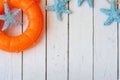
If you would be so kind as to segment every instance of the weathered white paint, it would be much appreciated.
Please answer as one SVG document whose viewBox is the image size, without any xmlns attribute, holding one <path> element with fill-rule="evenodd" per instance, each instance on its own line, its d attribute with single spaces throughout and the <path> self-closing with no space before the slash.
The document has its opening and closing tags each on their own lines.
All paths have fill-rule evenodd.
<svg viewBox="0 0 120 80">
<path fill-rule="evenodd" d="M 67 24 L 68 20 L 67 15 L 63 14 L 63 21 L 58 21 L 55 13 L 53 12 L 48 12 L 47 17 L 47 79 L 50 80 L 67 80 L 67 35 L 68 37 L 67 33 L 69 32 L 67 32 L 68 28 Z M 48 4 L 46 5 L 53 5 L 54 1 L 53 3 L 53 0 L 47 0 L 47 2 Z"/>
<path fill-rule="evenodd" d="M 73 13 L 68 17 L 68 15 L 63 14 L 63 21 L 61 21 L 61 22 L 57 20 L 55 12 L 48 12 L 47 10 L 47 17 L 45 14 L 45 5 L 46 1 L 47 1 L 47 5 L 52 5 L 54 2 L 54 0 L 45 0 L 41 0 L 41 5 L 40 5 L 43 10 L 44 14 L 47 19 L 45 21 L 47 22 L 46 27 L 47 27 L 47 31 L 45 31 L 40 41 L 36 46 L 29 50 L 23 52 L 23 56 L 22 54 L 10 54 L 3 51 L 0 51 L 0 80 L 117 80 L 117 72 L 118 74 L 117 68 L 119 67 L 117 63 L 117 59 L 119 60 L 117 57 L 117 38 L 118 40 L 117 33 L 117 24 L 113 23 L 109 26 L 104 28 L 103 24 L 104 22 L 107 18 L 104 14 L 99 11 L 100 8 L 109 8 L 110 5 L 105 1 L 101 0 L 95 0 L 94 10 L 88 7 L 87 1 L 85 1 L 81 7 L 77 7 L 77 0 L 71 0 L 69 5 L 70 9 Z M 7 33 L 12 35 L 21 33 L 23 28 L 19 27 L 13 27 L 16 29 L 6 31 Z M 24 28 L 25 30 L 25 25 Z"/>
<path fill-rule="evenodd" d="M 106 1 L 98 0 L 96 1 L 95 2 L 94 17 L 94 25 L 95 23 L 94 29 L 95 33 L 94 31 L 94 39 L 95 37 L 94 42 L 95 40 L 94 45 L 95 43 L 94 50 L 94 77 L 95 79 L 93 80 L 117 80 L 117 24 L 113 22 L 110 26 L 103 26 L 104 21 L 108 18 L 106 15 L 100 12 L 100 8 L 105 8 L 109 9 L 110 7 L 110 6 Z"/>
<path fill-rule="evenodd" d="M 93 21 L 92 17 L 93 17 L 92 10 L 93 9 L 89 7 L 86 1 L 85 0 L 81 7 L 79 7 L 77 6 L 77 2 L 75 0 L 71 0 L 70 3 L 70 8 L 73 12 L 72 16 L 71 14 L 70 17 L 70 23 L 69 21 L 70 25 L 69 24 L 70 28 L 70 35 L 69 33 L 70 38 L 69 41 L 70 39 L 70 44 L 68 45 L 70 45 L 69 49 L 70 61 L 69 65 L 70 71 L 69 76 L 70 80 L 92 80 L 92 65 L 93 61 L 92 57 L 93 59 L 92 52 L 92 39 L 93 35 L 92 37 L 93 31 Z"/>
</svg>

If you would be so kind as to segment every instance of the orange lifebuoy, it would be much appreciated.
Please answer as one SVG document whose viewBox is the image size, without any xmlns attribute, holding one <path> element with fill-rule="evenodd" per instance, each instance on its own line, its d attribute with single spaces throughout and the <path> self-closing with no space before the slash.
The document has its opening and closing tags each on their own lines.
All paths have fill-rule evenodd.
<svg viewBox="0 0 120 80">
<path fill-rule="evenodd" d="M 3 13 L 4 9 L 3 11 L 4 7 L 3 2 L 5 0 L 0 0 L 0 13 Z M 33 0 L 38 4 L 39 4 L 41 0 Z M 7 0 L 8 4 L 10 1 L 11 0 Z M 13 6 L 9 4 L 10 8 Z"/>
<path fill-rule="evenodd" d="M 41 0 L 35 0 L 35 2 L 40 3 Z"/>
<path fill-rule="evenodd" d="M 39 38 L 41 35 L 44 29 L 44 24 L 43 15 L 41 10 L 34 0 L 7 0 L 8 4 L 15 7 L 20 9 L 24 11 L 23 12 L 27 15 L 28 19 L 28 26 L 24 33 L 18 36 L 14 36 L 14 37 L 6 35 L 3 31 L 0 31 L 0 49 L 10 52 L 18 52 L 23 51 L 35 45 L 39 39 Z M 3 10 L 3 0 L 0 0 L 0 12 L 4 11 Z M 41 0 L 37 0 L 35 1 L 39 1 Z"/>
</svg>

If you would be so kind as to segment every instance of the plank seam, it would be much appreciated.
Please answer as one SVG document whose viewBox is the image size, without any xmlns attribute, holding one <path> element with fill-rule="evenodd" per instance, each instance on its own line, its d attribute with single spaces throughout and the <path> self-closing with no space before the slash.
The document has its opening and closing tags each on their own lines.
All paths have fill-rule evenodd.
<svg viewBox="0 0 120 80">
<path fill-rule="evenodd" d="M 67 45 L 67 51 L 68 49 L 67 56 L 67 80 L 69 80 L 69 63 L 70 65 L 69 60 L 69 45 L 70 41 L 69 43 L 70 39 L 69 41 L 70 37 L 70 26 L 69 25 L 70 23 L 69 18 L 70 20 L 70 15 L 68 13 L 68 38 L 67 42 L 68 40 Z M 68 10 L 70 9 L 70 5 L 69 7 L 70 3 L 69 1 L 68 4 Z"/>
<path fill-rule="evenodd" d="M 45 51 L 45 80 L 47 80 L 47 10 L 45 10 L 45 39 L 46 37 L 45 44 L 45 48 L 46 46 Z M 47 0 L 45 2 L 45 6 L 47 6 Z"/>
<path fill-rule="evenodd" d="M 22 50 L 21 55 L 21 80 L 23 80 L 23 55 L 24 57 L 23 53 L 24 53 Z M 23 22 L 23 10 L 22 12 L 22 24 Z M 23 23 L 22 25 L 22 34 L 23 32 Z"/>
<path fill-rule="evenodd" d="M 117 23 L 117 80 L 119 80 L 119 23 Z M 117 8 L 119 8 L 119 4 L 118 3 Z M 118 1 L 119 0 L 117 0 L 117 1 Z"/>
</svg>

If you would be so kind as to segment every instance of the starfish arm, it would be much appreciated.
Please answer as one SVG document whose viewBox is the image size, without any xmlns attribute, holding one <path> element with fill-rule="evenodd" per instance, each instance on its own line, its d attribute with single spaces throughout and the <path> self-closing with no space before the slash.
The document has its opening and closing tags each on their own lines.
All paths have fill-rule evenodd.
<svg viewBox="0 0 120 80">
<path fill-rule="evenodd" d="M 7 21 L 6 20 L 3 26 L 2 31 L 6 30 L 9 26 L 9 22 Z"/>
<path fill-rule="evenodd" d="M 116 5 L 115 0 L 111 0 L 111 10 L 116 10 Z"/>
<path fill-rule="evenodd" d="M 60 22 L 62 20 L 61 13 L 62 12 L 59 12 L 55 15 L 57 15 L 57 18 Z"/>
<path fill-rule="evenodd" d="M 92 0 L 87 0 L 88 3 L 91 8 L 93 5 Z"/>
<path fill-rule="evenodd" d="M 100 9 L 101 12 L 107 14 L 105 15 L 110 15 L 111 11 L 107 9 Z"/>
<path fill-rule="evenodd" d="M 78 0 L 78 6 L 82 6 L 81 5 L 83 2 L 83 0 Z"/>
<path fill-rule="evenodd" d="M 5 20 L 5 16 L 4 15 L 0 15 L 0 20 Z"/>
<path fill-rule="evenodd" d="M 10 12 L 9 7 L 7 3 L 7 2 L 4 1 L 4 5 L 5 15 L 0 15 L 0 19 L 5 21 L 4 25 L 3 26 L 2 31 L 6 30 L 9 26 L 9 24 L 10 24 L 14 23 L 15 25 L 16 21 L 14 18 L 20 11 L 21 10 L 18 10 L 14 11 L 11 15 Z"/>
<path fill-rule="evenodd" d="M 63 0 L 65 4 L 66 3 L 71 0 Z"/>
<path fill-rule="evenodd" d="M 49 6 L 45 8 L 50 11 L 55 11 L 55 6 L 53 5 L 54 6 Z"/>
<path fill-rule="evenodd" d="M 64 5 L 70 0 L 62 0 L 61 4 Z"/>
<path fill-rule="evenodd" d="M 22 10 L 18 9 L 19 10 L 15 10 L 14 13 L 13 12 L 11 16 L 14 17 L 17 15 L 18 15 L 18 13 Z"/>
<path fill-rule="evenodd" d="M 69 0 L 54 0 L 54 5 L 53 6 L 49 6 L 45 8 L 50 11 L 55 11 L 57 16 L 57 19 L 61 21 L 62 20 L 61 15 L 63 13 L 71 14 L 70 13 L 72 12 L 70 11 L 64 7 L 65 5 Z"/>
<path fill-rule="evenodd" d="M 10 15 L 10 12 L 7 2 L 4 2 L 4 6 L 5 14 Z"/>
<path fill-rule="evenodd" d="M 110 17 L 105 21 L 104 25 L 107 26 L 105 25 L 109 25 L 115 20 L 111 17 Z"/>
<path fill-rule="evenodd" d="M 62 11 L 63 12 L 67 14 L 71 14 L 72 12 L 65 8 L 63 8 Z"/>
<path fill-rule="evenodd" d="M 113 19 L 118 23 L 120 23 L 120 17 L 118 17 L 116 18 Z"/>
<path fill-rule="evenodd" d="M 116 10 L 116 12 L 119 16 L 120 12 L 120 9 Z"/>
<path fill-rule="evenodd" d="M 12 23 L 16 25 L 16 26 L 21 25 L 22 25 L 22 22 L 18 21 L 14 19 L 13 19 Z"/>
</svg>

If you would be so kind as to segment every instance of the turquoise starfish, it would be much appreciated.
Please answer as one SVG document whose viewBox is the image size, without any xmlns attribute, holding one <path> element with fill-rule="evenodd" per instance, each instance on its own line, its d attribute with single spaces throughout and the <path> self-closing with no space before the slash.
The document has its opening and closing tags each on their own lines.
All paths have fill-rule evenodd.
<svg viewBox="0 0 120 80">
<path fill-rule="evenodd" d="M 13 23 L 14 24 L 18 24 L 18 22 L 14 19 L 16 15 L 21 11 L 19 10 L 14 11 L 11 15 L 10 10 L 8 6 L 7 2 L 4 2 L 4 5 L 5 15 L 0 15 L 0 20 L 4 20 L 5 22 L 3 27 L 2 30 L 3 31 L 7 29 L 9 25 Z"/>
<path fill-rule="evenodd" d="M 89 6 L 92 7 L 93 7 L 93 5 L 92 0 L 87 0 Z M 81 6 L 84 0 L 78 0 L 78 6 Z"/>
<path fill-rule="evenodd" d="M 69 1 L 67 0 L 61 0 L 63 1 L 58 0 L 54 0 L 54 5 L 50 6 L 49 5 L 46 9 L 51 11 L 55 11 L 57 16 L 57 19 L 61 21 L 62 20 L 61 15 L 63 12 L 67 14 L 71 14 L 71 10 L 70 12 L 69 10 L 65 8 L 65 4 Z"/>
<path fill-rule="evenodd" d="M 115 1 L 113 0 L 111 0 L 111 8 L 109 9 L 101 9 L 101 13 L 102 12 L 109 16 L 107 20 L 105 21 L 104 25 L 109 25 L 114 21 L 120 23 L 120 10 L 116 8 Z"/>
</svg>

